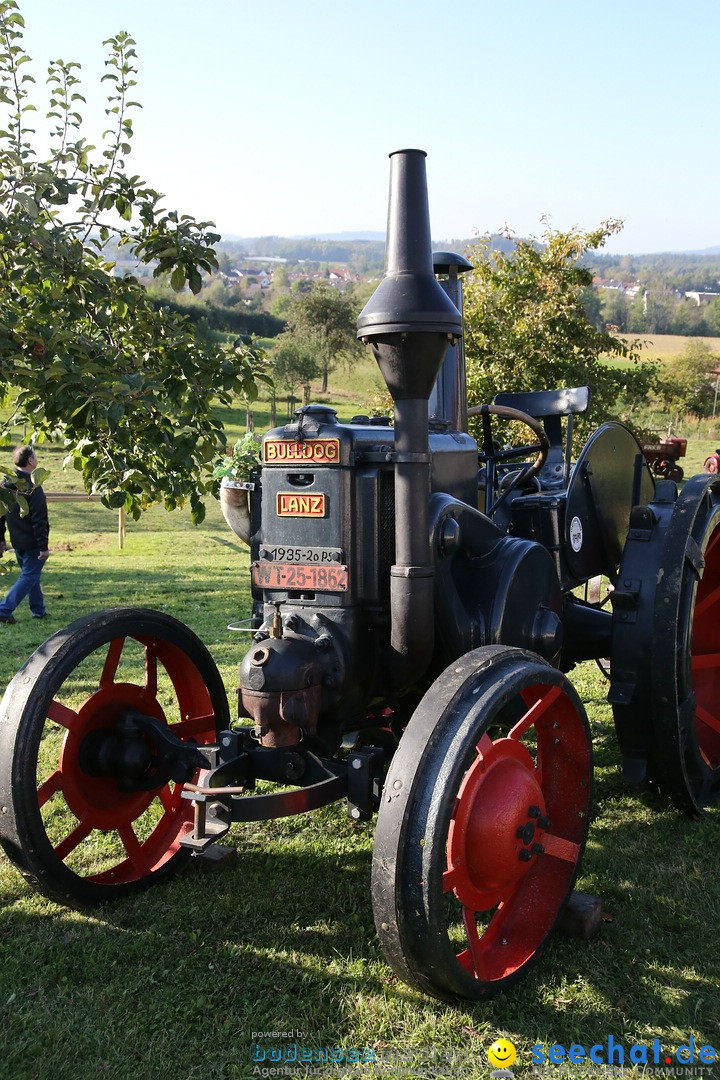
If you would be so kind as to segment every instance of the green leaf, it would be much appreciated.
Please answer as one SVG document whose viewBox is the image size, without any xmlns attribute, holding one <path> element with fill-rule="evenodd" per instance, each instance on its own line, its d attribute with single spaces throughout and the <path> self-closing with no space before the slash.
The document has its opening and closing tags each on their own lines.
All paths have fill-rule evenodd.
<svg viewBox="0 0 720 1080">
<path fill-rule="evenodd" d="M 31 478 L 32 484 L 36 487 L 40 487 L 50 475 L 50 471 L 47 469 L 42 467 L 38 467 L 31 472 Z"/>
<path fill-rule="evenodd" d="M 107 414 L 108 425 L 111 431 L 114 431 L 117 427 L 119 422 L 123 417 L 125 413 L 125 405 L 120 401 L 115 401 L 108 407 Z"/>
<path fill-rule="evenodd" d="M 191 495 L 191 520 L 194 525 L 199 525 L 204 521 L 206 514 L 206 509 L 204 504 L 199 499 L 195 498 Z"/>
</svg>

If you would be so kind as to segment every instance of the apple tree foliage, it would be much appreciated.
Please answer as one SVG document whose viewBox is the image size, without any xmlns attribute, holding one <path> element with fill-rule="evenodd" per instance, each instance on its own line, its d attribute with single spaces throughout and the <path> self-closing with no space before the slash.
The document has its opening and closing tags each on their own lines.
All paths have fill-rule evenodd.
<svg viewBox="0 0 720 1080">
<path fill-rule="evenodd" d="M 577 418 L 580 436 L 607 418 L 620 419 L 633 425 L 634 415 L 642 409 L 659 373 L 656 364 L 639 362 L 639 353 L 633 345 L 594 323 L 588 316 L 588 298 L 592 299 L 592 274 L 585 258 L 622 227 L 621 222 L 611 219 L 590 232 L 576 228 L 563 232 L 547 227 L 541 239 L 518 239 L 507 229 L 508 251 L 492 250 L 488 240 L 480 240 L 469 254 L 474 270 L 465 277 L 465 337 L 469 404 L 491 402 L 498 391 L 515 392 L 591 385 L 591 404 L 587 415 Z M 608 359 L 622 361 L 613 367 L 604 362 Z"/>
<path fill-rule="evenodd" d="M 24 21 L 16 0 L 0 0 L 0 388 L 5 400 L 3 435 L 7 442 L 9 429 L 24 424 L 34 438 L 61 441 L 87 489 L 101 494 L 106 506 L 123 507 L 136 518 L 145 507 L 160 501 L 169 509 L 189 503 L 194 521 L 204 517 L 204 497 L 215 491 L 211 466 L 225 450 L 225 434 L 213 408 L 240 394 L 253 401 L 262 360 L 242 342 L 230 349 L 200 339 L 187 319 L 152 301 L 136 276 L 114 276 L 113 252 L 126 250 L 138 265 L 152 265 L 155 276 L 168 275 L 174 290 L 201 291 L 202 273 L 217 268 L 214 226 L 164 208 L 162 196 L 125 166 L 131 147 L 136 67 L 135 41 L 125 32 L 106 40 L 107 129 L 93 145 L 84 134 L 79 65 L 61 60 L 50 62 L 42 111 L 35 104 L 36 84 L 23 43 Z"/>
</svg>

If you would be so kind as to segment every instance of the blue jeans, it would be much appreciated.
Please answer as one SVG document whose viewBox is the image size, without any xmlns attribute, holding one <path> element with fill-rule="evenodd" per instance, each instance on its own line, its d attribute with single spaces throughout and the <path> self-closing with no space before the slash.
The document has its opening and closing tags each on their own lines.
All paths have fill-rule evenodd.
<svg viewBox="0 0 720 1080">
<path fill-rule="evenodd" d="M 21 570 L 21 574 L 0 604 L 0 617 L 6 617 L 10 616 L 26 595 L 32 614 L 37 617 L 45 614 L 44 598 L 39 583 L 44 561 L 40 560 L 38 549 L 24 552 L 15 552 L 17 562 Z"/>
</svg>

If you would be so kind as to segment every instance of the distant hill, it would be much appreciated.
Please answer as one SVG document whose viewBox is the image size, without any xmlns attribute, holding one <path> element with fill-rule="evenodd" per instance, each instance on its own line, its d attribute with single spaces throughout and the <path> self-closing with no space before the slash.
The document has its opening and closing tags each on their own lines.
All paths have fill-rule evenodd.
<svg viewBox="0 0 720 1080">
<path fill-rule="evenodd" d="M 362 232 L 349 231 L 318 236 L 297 236 L 225 237 L 219 246 L 234 260 L 244 256 L 267 259 L 269 263 L 280 258 L 290 263 L 315 264 L 319 269 L 345 266 L 353 273 L 366 279 L 378 276 L 384 268 L 385 244 L 382 234 L 370 231 Z M 693 252 L 670 252 L 634 255 L 623 255 L 589 251 L 582 262 L 595 275 L 606 278 L 638 283 L 644 288 L 661 286 L 681 292 L 690 290 L 713 292 L 720 290 L 720 245 Z M 479 242 L 480 237 L 432 240 L 433 250 L 446 250 L 464 254 Z M 513 250 L 514 241 L 500 234 L 490 237 L 490 249 L 505 252 Z"/>
<path fill-rule="evenodd" d="M 325 241 L 379 241 L 384 243 L 385 239 L 385 233 L 376 231 L 346 231 L 348 232 L 317 234 L 300 234 L 290 239 L 313 239 Z"/>
<path fill-rule="evenodd" d="M 231 259 L 242 261 L 242 256 L 272 260 L 283 259 L 289 263 L 316 264 L 318 268 L 338 266 L 345 266 L 360 277 L 373 277 L 382 272 L 384 261 L 384 239 L 329 239 L 317 237 L 291 237 L 271 236 L 249 237 L 225 236 L 219 246 L 221 251 L 227 252 Z"/>
<path fill-rule="evenodd" d="M 225 234 L 222 238 L 222 243 L 255 249 L 263 246 L 275 248 L 285 246 L 291 249 L 304 242 L 313 241 L 331 243 L 343 243 L 380 244 L 384 247 L 386 233 L 375 231 L 347 231 L 336 233 L 312 233 L 298 234 L 288 237 L 279 236 L 245 237 L 233 234 Z M 478 242 L 478 237 L 459 239 L 441 239 L 432 241 L 433 248 L 437 250 L 455 250 L 462 251 Z M 502 236 L 493 235 L 493 247 L 499 249 L 512 247 L 512 243 Z"/>
<path fill-rule="evenodd" d="M 374 231 L 349 232 L 286 237 L 276 235 L 268 236 L 244 237 L 229 234 L 223 237 L 220 246 L 233 254 L 272 259 L 282 258 L 290 262 L 308 262 L 345 264 L 362 274 L 373 274 L 382 270 L 384 263 L 385 235 Z M 434 240 L 432 244 L 434 250 L 448 250 L 462 254 L 479 241 L 477 237 Z M 494 235 L 491 239 L 491 246 L 496 250 L 507 251 L 512 250 L 513 242 L 502 236 Z"/>
</svg>

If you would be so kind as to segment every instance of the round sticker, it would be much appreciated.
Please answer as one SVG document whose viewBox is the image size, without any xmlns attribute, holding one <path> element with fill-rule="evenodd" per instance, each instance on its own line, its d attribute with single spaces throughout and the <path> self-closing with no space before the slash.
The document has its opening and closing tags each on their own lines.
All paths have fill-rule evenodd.
<svg viewBox="0 0 720 1080">
<path fill-rule="evenodd" d="M 579 552 L 582 546 L 583 540 L 583 530 L 581 521 L 578 516 L 574 516 L 570 524 L 570 541 L 574 552 Z"/>
</svg>

